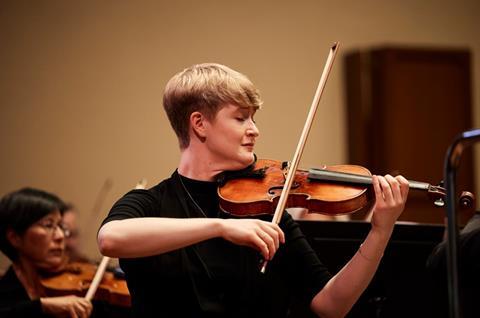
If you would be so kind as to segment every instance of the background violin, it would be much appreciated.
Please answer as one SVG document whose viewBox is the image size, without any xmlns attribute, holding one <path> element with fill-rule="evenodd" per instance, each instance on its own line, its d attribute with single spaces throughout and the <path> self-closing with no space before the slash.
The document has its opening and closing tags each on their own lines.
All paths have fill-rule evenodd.
<svg viewBox="0 0 480 318">
<path fill-rule="evenodd" d="M 97 271 L 97 266 L 89 263 L 72 262 L 66 265 L 63 270 L 54 274 L 45 276 L 41 279 L 41 283 L 47 295 L 51 297 L 57 296 L 74 295 L 84 297 L 91 285 L 93 279 Z M 125 279 L 118 278 L 111 272 L 105 272 L 94 295 L 93 299 L 104 301 L 112 305 L 124 307 L 129 307 L 131 304 L 130 296 Z"/>
<path fill-rule="evenodd" d="M 321 169 L 297 170 L 287 200 L 286 207 L 301 207 L 307 209 L 311 212 L 332 215 L 345 214 L 368 211 L 374 205 L 374 195 L 370 170 L 356 165 L 336 165 L 334 166 L 325 166 Z M 258 159 L 253 169 L 256 173 L 251 173 L 249 177 L 242 177 L 231 179 L 218 189 L 221 209 L 236 216 L 248 216 L 260 214 L 273 214 L 281 191 L 284 185 L 289 165 L 276 160 Z M 443 206 L 443 200 L 446 194 L 445 189 L 439 186 L 434 186 L 428 183 L 416 181 L 409 181 L 410 189 L 425 191 L 437 206 Z M 467 209 L 474 209 L 474 197 L 472 193 L 464 191 L 460 196 L 460 207 Z"/>
</svg>

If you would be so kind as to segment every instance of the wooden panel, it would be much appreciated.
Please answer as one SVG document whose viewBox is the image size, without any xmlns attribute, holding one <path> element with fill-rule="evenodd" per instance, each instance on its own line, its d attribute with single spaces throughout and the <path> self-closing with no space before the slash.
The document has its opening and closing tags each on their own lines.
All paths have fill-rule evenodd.
<svg viewBox="0 0 480 318">
<path fill-rule="evenodd" d="M 467 50 L 443 50 L 421 49 L 383 48 L 362 52 L 358 51 L 347 54 L 345 59 L 349 147 L 349 163 L 364 165 L 377 174 L 401 174 L 410 179 L 436 184 L 442 180 L 445 153 L 456 135 L 472 127 L 471 111 L 470 54 Z M 432 223 L 443 223 L 444 210 L 433 207 L 423 193 L 412 193 L 401 220 Z M 457 185 L 459 190 L 474 190 L 472 151 L 467 151 L 463 156 Z M 465 223 L 469 215 L 461 215 L 461 223 Z"/>
</svg>

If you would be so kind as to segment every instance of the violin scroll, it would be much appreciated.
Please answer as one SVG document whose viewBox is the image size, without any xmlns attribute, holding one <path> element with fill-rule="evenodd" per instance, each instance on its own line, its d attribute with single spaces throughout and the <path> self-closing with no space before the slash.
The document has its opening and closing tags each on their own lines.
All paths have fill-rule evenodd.
<svg viewBox="0 0 480 318">
<path fill-rule="evenodd" d="M 445 205 L 446 189 L 439 185 L 437 186 L 429 185 L 428 189 L 427 189 L 429 197 L 433 200 L 434 204 L 439 207 L 444 207 Z M 475 198 L 472 192 L 466 191 L 462 191 L 459 196 L 459 200 L 458 204 L 460 209 L 465 210 L 473 210 L 475 207 Z"/>
<path fill-rule="evenodd" d="M 462 191 L 460 195 L 459 202 L 459 204 L 460 208 L 468 210 L 473 209 L 471 210 L 475 209 L 475 199 L 474 195 L 470 192 L 466 191 Z"/>
</svg>

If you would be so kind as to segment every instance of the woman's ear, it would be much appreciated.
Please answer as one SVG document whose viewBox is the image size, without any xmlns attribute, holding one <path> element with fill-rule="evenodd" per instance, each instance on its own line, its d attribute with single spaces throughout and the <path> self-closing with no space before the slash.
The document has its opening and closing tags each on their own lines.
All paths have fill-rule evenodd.
<svg viewBox="0 0 480 318">
<path fill-rule="evenodd" d="M 6 237 L 9 242 L 14 248 L 18 248 L 21 244 L 21 236 L 12 229 L 10 227 L 6 232 Z"/>
<path fill-rule="evenodd" d="M 203 114 L 197 111 L 194 111 L 190 116 L 190 126 L 195 135 L 199 139 L 203 142 L 205 140 L 206 136 L 206 130 L 205 123 L 207 119 L 206 118 Z"/>
</svg>

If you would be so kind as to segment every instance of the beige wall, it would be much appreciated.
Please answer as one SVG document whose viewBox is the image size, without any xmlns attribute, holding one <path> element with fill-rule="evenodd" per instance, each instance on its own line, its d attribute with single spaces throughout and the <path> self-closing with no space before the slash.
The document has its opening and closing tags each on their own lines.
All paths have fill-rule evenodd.
<svg viewBox="0 0 480 318">
<path fill-rule="evenodd" d="M 210 61 L 224 63 L 248 75 L 263 92 L 265 107 L 257 116 L 262 135 L 256 151 L 260 156 L 283 160 L 291 159 L 330 46 L 335 41 L 341 41 L 341 52 L 330 77 L 301 165 L 345 163 L 346 159 L 346 143 L 342 55 L 350 49 L 371 47 L 383 44 L 467 48 L 473 52 L 473 98 L 475 127 L 480 126 L 479 77 L 480 31 L 480 2 L 476 0 L 444 1 L 431 0 L 377 1 L 103 1 L 29 1 L 3 0 L 0 4 L 0 137 L 2 149 L 0 195 L 27 185 L 52 191 L 79 206 L 84 249 L 93 257 L 98 257 L 94 236 L 99 224 L 113 202 L 132 187 L 142 177 L 147 177 L 150 186 L 168 176 L 176 166 L 178 158 L 177 142 L 163 113 L 161 104 L 162 90 L 169 77 L 181 69 L 194 63 Z M 100 190 L 107 180 L 112 185 L 105 197 L 99 214 L 91 215 Z"/>
</svg>

